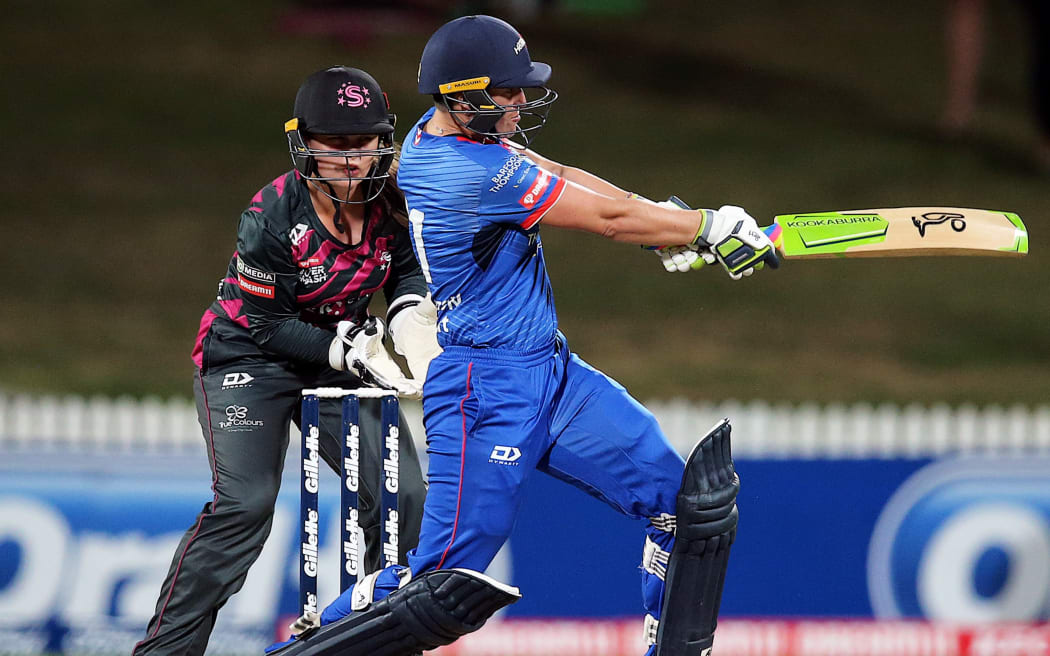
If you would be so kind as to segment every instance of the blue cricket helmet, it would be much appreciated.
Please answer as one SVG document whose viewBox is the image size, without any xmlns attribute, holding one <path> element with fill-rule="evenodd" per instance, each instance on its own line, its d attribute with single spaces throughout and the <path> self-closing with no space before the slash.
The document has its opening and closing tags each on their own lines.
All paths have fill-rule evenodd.
<svg viewBox="0 0 1050 656">
<path fill-rule="evenodd" d="M 447 93 L 456 89 L 449 87 L 458 83 L 488 76 L 489 86 L 509 88 L 534 88 L 545 87 L 551 75 L 551 67 L 544 63 L 532 61 L 525 41 L 514 27 L 502 20 L 490 16 L 478 15 L 459 18 L 445 24 L 434 33 L 425 46 L 420 63 L 418 82 L 419 92 L 425 94 Z"/>
<path fill-rule="evenodd" d="M 549 64 L 532 61 L 525 40 L 516 29 L 506 22 L 490 16 L 477 15 L 458 18 L 445 24 L 432 35 L 424 49 L 419 66 L 418 87 L 420 93 L 441 96 L 446 108 L 464 128 L 489 137 L 519 136 L 528 144 L 534 131 L 544 126 L 550 105 L 557 99 L 557 93 L 545 87 L 552 73 Z M 491 88 L 540 89 L 541 97 L 518 105 L 498 105 L 487 92 Z M 523 120 L 515 130 L 507 132 L 494 131 L 495 124 L 508 111 L 518 111 Z M 454 109 L 451 105 L 466 106 L 466 109 Z"/>
</svg>

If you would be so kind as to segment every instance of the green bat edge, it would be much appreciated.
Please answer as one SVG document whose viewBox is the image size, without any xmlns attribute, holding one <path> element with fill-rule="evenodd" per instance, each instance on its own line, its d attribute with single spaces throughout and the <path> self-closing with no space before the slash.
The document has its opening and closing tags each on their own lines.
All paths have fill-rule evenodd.
<svg viewBox="0 0 1050 656">
<path fill-rule="evenodd" d="M 1029 250 L 1029 241 L 1028 232 L 1026 227 L 1017 213 L 1003 212 L 1003 215 L 1016 227 L 1015 241 L 1012 247 L 1004 247 L 1002 250 L 1010 252 L 1016 252 L 1020 254 L 1027 254 Z"/>
</svg>

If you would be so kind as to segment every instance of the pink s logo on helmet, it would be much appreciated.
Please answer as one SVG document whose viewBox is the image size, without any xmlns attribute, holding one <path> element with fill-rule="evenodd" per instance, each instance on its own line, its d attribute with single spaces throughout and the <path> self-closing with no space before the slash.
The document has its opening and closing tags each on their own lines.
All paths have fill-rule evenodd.
<svg viewBox="0 0 1050 656">
<path fill-rule="evenodd" d="M 370 92 L 367 88 L 354 84 L 344 83 L 339 89 L 337 93 L 337 101 L 339 105 L 353 108 L 360 107 L 367 107 L 371 102 Z"/>
</svg>

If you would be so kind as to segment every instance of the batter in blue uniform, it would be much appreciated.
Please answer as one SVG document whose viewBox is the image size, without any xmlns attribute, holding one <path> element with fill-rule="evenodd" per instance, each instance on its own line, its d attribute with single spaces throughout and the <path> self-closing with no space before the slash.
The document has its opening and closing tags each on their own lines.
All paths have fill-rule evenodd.
<svg viewBox="0 0 1050 656">
<path fill-rule="evenodd" d="M 511 532 L 527 478 L 539 470 L 598 498 L 625 515 L 646 521 L 642 560 L 643 602 L 651 654 L 706 654 L 710 648 L 727 559 L 736 524 L 736 480 L 729 451 L 727 423 L 719 427 L 691 454 L 689 467 L 666 440 L 652 414 L 631 397 L 623 387 L 572 353 L 558 324 L 540 236 L 541 225 L 583 230 L 628 243 L 668 245 L 657 250 L 669 269 L 688 269 L 693 262 L 718 260 L 735 279 L 776 261 L 772 245 L 748 214 L 738 207 L 696 211 L 643 200 L 589 173 L 551 161 L 526 148 L 558 95 L 546 87 L 550 66 L 532 62 L 524 39 L 507 23 L 488 16 L 471 16 L 451 21 L 436 32 L 422 53 L 418 90 L 434 97 L 435 104 L 405 136 L 398 179 L 409 209 L 411 243 L 438 311 L 438 341 L 443 350 L 430 364 L 424 388 L 424 415 L 429 457 L 429 484 L 418 546 L 407 555 L 412 575 L 455 568 L 484 571 Z M 407 580 L 408 573 L 389 570 L 357 586 L 358 598 L 380 600 Z M 328 608 L 329 620 L 349 611 L 350 597 Z M 660 622 L 672 604 L 681 616 Z M 358 601 L 356 614 L 367 624 L 367 612 Z M 429 647 L 421 641 L 404 653 Z"/>
</svg>

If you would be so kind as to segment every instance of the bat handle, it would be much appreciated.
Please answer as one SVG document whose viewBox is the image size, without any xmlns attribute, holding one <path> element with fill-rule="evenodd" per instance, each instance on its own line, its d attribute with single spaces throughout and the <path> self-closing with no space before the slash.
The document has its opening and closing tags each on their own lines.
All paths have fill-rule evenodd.
<svg viewBox="0 0 1050 656">
<path fill-rule="evenodd" d="M 782 248 L 783 240 L 782 227 L 778 224 L 774 223 L 761 229 L 771 241 L 779 252 Z M 703 258 L 698 258 L 690 267 L 694 270 L 698 270 L 704 267 L 706 263 Z"/>
<path fill-rule="evenodd" d="M 773 224 L 762 228 L 763 232 L 769 237 L 778 251 L 782 251 L 783 241 L 783 231 L 780 224 L 775 223 Z"/>
<path fill-rule="evenodd" d="M 781 250 L 783 242 L 782 229 L 779 224 L 775 223 L 761 229 L 769 237 L 778 251 Z M 675 204 L 682 209 L 689 210 L 693 209 L 689 205 L 676 195 L 669 196 L 668 201 Z M 702 258 L 698 258 L 690 267 L 694 270 L 699 270 L 706 264 Z"/>
</svg>

